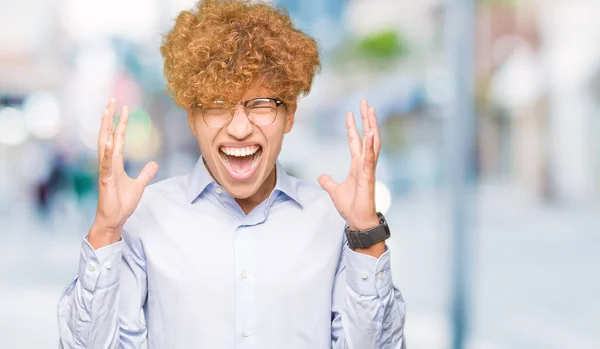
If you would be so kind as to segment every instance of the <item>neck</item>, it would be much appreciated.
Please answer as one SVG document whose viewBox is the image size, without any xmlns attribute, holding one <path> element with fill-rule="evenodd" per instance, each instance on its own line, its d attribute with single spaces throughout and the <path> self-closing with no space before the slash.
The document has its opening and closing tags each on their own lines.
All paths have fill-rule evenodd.
<svg viewBox="0 0 600 349">
<path fill-rule="evenodd" d="M 256 193 L 251 196 L 247 198 L 241 199 L 235 199 L 238 204 L 246 215 L 250 212 L 257 206 L 261 203 L 268 198 L 275 186 L 276 182 L 276 167 L 274 166 L 271 172 L 259 189 Z"/>
</svg>

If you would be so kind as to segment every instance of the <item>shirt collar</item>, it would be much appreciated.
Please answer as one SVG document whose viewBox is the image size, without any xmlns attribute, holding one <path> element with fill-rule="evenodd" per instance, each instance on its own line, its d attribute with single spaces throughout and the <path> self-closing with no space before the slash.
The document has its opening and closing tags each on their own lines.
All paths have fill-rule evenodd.
<svg viewBox="0 0 600 349">
<path fill-rule="evenodd" d="M 200 156 L 193 169 L 188 176 L 188 202 L 192 203 L 209 185 L 216 182 L 210 174 L 207 169 L 202 156 Z"/>
<path fill-rule="evenodd" d="M 303 206 L 298 194 L 297 186 L 298 182 L 294 177 L 288 175 L 284 168 L 279 161 L 276 161 L 276 183 L 274 191 L 278 191 L 283 193 L 300 205 L 301 208 Z"/>
<path fill-rule="evenodd" d="M 216 185 L 215 181 L 208 171 L 201 155 L 188 177 L 188 202 L 192 203 L 208 186 L 214 183 Z M 284 168 L 279 161 L 276 161 L 276 184 L 273 192 L 277 191 L 283 193 L 296 202 L 302 207 L 302 204 L 299 198 L 297 187 L 297 181 L 291 176 L 287 174 Z"/>
</svg>

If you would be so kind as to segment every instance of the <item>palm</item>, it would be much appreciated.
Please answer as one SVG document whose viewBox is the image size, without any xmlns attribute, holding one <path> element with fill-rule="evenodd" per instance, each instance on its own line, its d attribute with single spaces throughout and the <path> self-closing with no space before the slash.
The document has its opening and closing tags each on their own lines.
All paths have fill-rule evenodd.
<svg viewBox="0 0 600 349">
<path fill-rule="evenodd" d="M 124 107 L 114 134 L 112 128 L 114 117 L 115 101 L 112 100 L 104 114 L 98 142 L 98 154 L 100 167 L 99 186 L 99 198 L 96 219 L 101 220 L 103 225 L 108 228 L 118 228 L 122 226 L 138 205 L 145 187 L 157 171 L 158 166 L 155 162 L 151 162 L 146 165 L 137 179 L 133 179 L 127 175 L 124 169 L 123 151 L 125 139 L 125 134 L 130 109 Z"/>
<path fill-rule="evenodd" d="M 344 181 L 336 186 L 333 191 L 331 198 L 336 208 L 343 217 L 346 217 L 356 203 L 360 199 L 356 197 L 362 194 L 358 188 L 363 185 L 368 185 L 368 183 L 359 183 L 359 181 L 362 176 L 359 172 L 363 167 L 364 161 L 360 156 L 353 156 L 351 163 L 351 167 L 349 173 Z"/>
<path fill-rule="evenodd" d="M 361 114 L 363 123 L 364 137 L 362 141 L 356 127 L 353 114 L 349 112 L 346 118 L 346 123 L 352 159 L 349 173 L 345 180 L 339 184 L 335 183 L 328 175 L 322 175 L 319 179 L 320 184 L 329 194 L 337 210 L 350 226 L 361 228 L 364 223 L 371 221 L 376 217 L 374 191 L 375 193 L 375 169 L 380 147 L 380 141 L 374 108 L 368 106 L 367 101 L 363 100 L 361 104 Z"/>
<path fill-rule="evenodd" d="M 99 202 L 99 210 L 103 216 L 110 217 L 118 217 L 118 219 L 113 220 L 117 226 L 123 225 L 125 219 L 132 214 L 141 198 L 142 191 L 140 191 L 134 179 L 131 178 L 124 172 L 116 176 L 117 178 L 106 180 L 100 179 Z"/>
</svg>

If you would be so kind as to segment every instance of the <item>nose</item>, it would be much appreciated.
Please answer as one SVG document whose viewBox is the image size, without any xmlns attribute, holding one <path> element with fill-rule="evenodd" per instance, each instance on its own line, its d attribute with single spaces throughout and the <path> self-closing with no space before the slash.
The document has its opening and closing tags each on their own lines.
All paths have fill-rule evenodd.
<svg viewBox="0 0 600 349">
<path fill-rule="evenodd" d="M 227 132 L 232 136 L 237 139 L 244 139 L 249 136 L 252 132 L 253 127 L 247 116 L 243 107 L 238 105 L 235 110 L 233 118 L 227 126 Z"/>
</svg>

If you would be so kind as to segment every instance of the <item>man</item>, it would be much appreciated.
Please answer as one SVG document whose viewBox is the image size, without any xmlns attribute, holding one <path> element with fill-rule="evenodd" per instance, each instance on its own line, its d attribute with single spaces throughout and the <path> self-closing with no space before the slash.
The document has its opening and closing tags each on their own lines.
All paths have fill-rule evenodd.
<svg viewBox="0 0 600 349">
<path fill-rule="evenodd" d="M 361 140 L 351 113 L 346 118 L 352 162 L 348 178 L 338 185 L 327 175 L 319 177 L 321 188 L 287 175 L 277 160 L 285 133 L 292 129 L 298 96 L 308 93 L 315 73 L 320 64 L 315 41 L 294 27 L 286 13 L 269 5 L 238 1 L 204 0 L 192 11 L 183 11 L 161 46 L 169 90 L 179 105 L 187 110 L 190 128 L 203 154 L 190 174 L 158 182 L 144 189 L 159 168 L 154 161 L 146 165 L 137 179 L 129 178 L 123 169 L 123 148 L 129 111 L 125 105 L 113 133 L 112 126 L 117 103 L 113 98 L 104 112 L 98 143 L 99 165 L 99 197 L 96 218 L 82 244 L 78 275 L 63 293 L 58 309 L 61 348 L 139 348 L 146 339 L 149 349 L 217 348 L 296 349 L 357 348 L 397 349 L 404 346 L 405 305 L 399 291 L 392 284 L 389 253 L 383 241 L 390 235 L 384 217 L 376 213 L 374 201 L 374 177 L 380 142 L 374 109 L 361 100 L 361 112 L 364 134 Z"/>
</svg>

